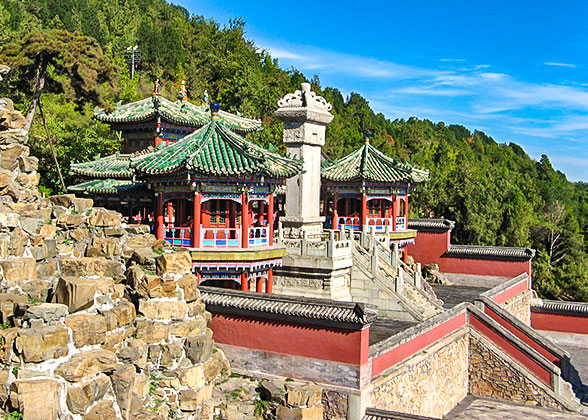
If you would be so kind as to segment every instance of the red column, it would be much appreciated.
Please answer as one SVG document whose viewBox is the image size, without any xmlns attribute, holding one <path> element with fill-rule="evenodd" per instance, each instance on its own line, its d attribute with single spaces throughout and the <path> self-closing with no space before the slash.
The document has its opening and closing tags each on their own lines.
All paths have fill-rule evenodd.
<svg viewBox="0 0 588 420">
<path fill-rule="evenodd" d="M 247 194 L 243 193 L 241 195 L 242 211 L 242 215 L 241 220 L 242 224 L 241 235 L 241 244 L 242 248 L 248 248 L 250 220 L 249 219 L 249 211 L 248 198 Z"/>
<path fill-rule="evenodd" d="M 405 197 L 405 229 L 409 228 L 408 227 L 408 220 L 409 212 L 408 208 L 409 196 L 408 191 Z"/>
<path fill-rule="evenodd" d="M 264 220 L 266 220 L 265 213 L 265 201 L 261 200 L 260 199 L 258 209 L 259 213 L 258 217 L 259 221 L 259 225 L 260 227 L 264 225 L 263 224 Z"/>
<path fill-rule="evenodd" d="M 335 193 L 334 195 L 333 208 L 333 223 L 332 229 L 337 230 L 338 228 L 338 214 L 337 207 L 338 197 L 338 193 Z"/>
<path fill-rule="evenodd" d="M 273 245 L 274 227 L 274 195 L 270 193 L 269 197 L 268 210 L 268 232 L 269 238 L 268 243 L 270 246 Z"/>
<path fill-rule="evenodd" d="M 241 284 L 241 290 L 246 291 L 250 290 L 249 289 L 248 284 L 248 277 L 247 272 L 242 272 L 240 276 Z"/>
<path fill-rule="evenodd" d="M 193 220 L 191 236 L 192 247 L 197 248 L 201 247 L 201 236 L 200 232 L 201 226 L 201 193 L 196 192 L 194 196 L 193 215 Z"/>
<path fill-rule="evenodd" d="M 201 273 L 199 272 L 196 273 L 197 282 L 197 286 L 199 286 L 201 281 Z"/>
<path fill-rule="evenodd" d="M 164 239 L 164 213 L 163 206 L 164 196 L 163 192 L 160 192 L 157 197 L 156 208 L 156 239 Z"/>
<path fill-rule="evenodd" d="M 258 293 L 262 293 L 263 291 L 263 277 L 261 276 L 257 276 L 256 281 L 256 292 Z"/>
<path fill-rule="evenodd" d="M 368 212 L 367 205 L 367 194 L 363 192 L 362 196 L 362 200 L 361 219 L 361 224 L 360 229 L 363 230 L 363 226 L 367 226 L 367 216 Z"/>
<path fill-rule="evenodd" d="M 157 136 L 156 138 L 155 136 L 154 142 L 154 146 L 157 147 L 162 141 L 161 137 Z"/>
<path fill-rule="evenodd" d="M 167 222 L 169 226 L 170 227 L 175 225 L 174 220 L 174 212 L 173 201 L 171 200 L 170 199 L 167 203 Z"/>
<path fill-rule="evenodd" d="M 266 288 L 266 293 L 267 293 L 271 294 L 273 289 L 273 269 L 269 269 L 267 273 Z"/>
<path fill-rule="evenodd" d="M 392 197 L 392 230 L 395 231 L 396 231 L 396 224 L 397 210 L 398 212 L 397 205 L 397 199 L 398 197 L 394 194 Z"/>
</svg>

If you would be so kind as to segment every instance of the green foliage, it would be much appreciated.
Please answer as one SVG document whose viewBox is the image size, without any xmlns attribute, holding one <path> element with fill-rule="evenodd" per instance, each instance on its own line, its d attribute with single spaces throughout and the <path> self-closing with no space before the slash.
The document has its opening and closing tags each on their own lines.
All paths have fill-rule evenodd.
<svg viewBox="0 0 588 420">
<path fill-rule="evenodd" d="M 8 413 L 2 415 L 2 419 L 5 420 L 23 420 L 24 418 L 23 414 L 20 412 L 15 410 Z"/>
<path fill-rule="evenodd" d="M 43 91 L 44 110 L 67 185 L 74 182 L 68 172 L 70 162 L 88 160 L 99 154 L 108 155 L 120 149 L 121 139 L 111 135 L 107 126 L 91 120 L 95 103 L 131 102 L 149 96 L 155 78 L 161 79 L 161 93 L 169 98 L 177 97 L 179 82 L 186 80 L 190 101 L 199 104 L 206 88 L 211 101 L 219 101 L 223 109 L 262 120 L 263 130 L 249 135 L 250 139 L 280 152 L 286 151 L 282 141 L 282 124 L 273 114 L 279 98 L 299 87 L 306 77 L 296 69 L 284 70 L 274 58 L 245 37 L 245 21 L 236 18 L 224 26 L 200 16 L 189 14 L 184 8 L 159 0 L 126 1 L 104 0 L 63 1 L 49 0 L 4 0 L 0 6 L 0 42 L 2 53 L 16 69 L 9 81 L 0 85 L 0 96 L 10 96 L 19 110 L 27 111 L 34 87 L 36 52 L 42 51 L 48 57 L 46 86 Z M 534 265 L 534 284 L 540 295 L 552 298 L 588 300 L 588 184 L 568 182 L 564 174 L 553 169 L 547 155 L 535 162 L 516 143 L 499 144 L 483 132 L 470 130 L 466 127 L 411 118 L 391 121 L 381 114 L 374 113 L 366 99 L 355 92 L 346 97 L 336 88 L 322 86 L 319 77 L 310 79 L 314 92 L 325 97 L 333 106 L 334 121 L 327 127 L 325 153 L 332 159 L 340 158 L 361 145 L 364 131 L 370 131 L 372 144 L 390 156 L 430 170 L 430 181 L 425 185 L 419 185 L 411 197 L 410 216 L 446 218 L 458 222 L 452 235 L 455 243 L 532 247 L 538 250 Z M 31 153 L 40 158 L 41 185 L 45 193 L 59 193 L 58 179 L 42 125 L 35 119 L 30 134 Z M 125 48 L 137 44 L 142 53 L 142 62 L 134 80 L 130 79 L 129 68 L 124 59 Z M 84 46 L 90 55 L 78 58 Z"/>
</svg>

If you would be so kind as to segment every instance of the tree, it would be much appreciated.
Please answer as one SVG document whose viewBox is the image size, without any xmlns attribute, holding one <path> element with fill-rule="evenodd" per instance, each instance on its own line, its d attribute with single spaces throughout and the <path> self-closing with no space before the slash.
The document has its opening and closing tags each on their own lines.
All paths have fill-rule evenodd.
<svg viewBox="0 0 588 420">
<path fill-rule="evenodd" d="M 33 96 L 26 116 L 27 122 L 25 129 L 30 129 L 40 97 L 44 90 L 49 90 L 56 93 L 69 92 L 74 94 L 74 101 L 80 106 L 87 101 L 104 105 L 102 101 L 104 87 L 103 84 L 111 81 L 114 76 L 113 67 L 110 59 L 104 55 L 96 40 L 82 35 L 61 30 L 49 30 L 36 32 L 26 36 L 20 41 L 7 44 L 0 51 L 0 60 L 16 70 L 19 74 L 18 82 L 20 90 L 29 95 Z"/>
</svg>

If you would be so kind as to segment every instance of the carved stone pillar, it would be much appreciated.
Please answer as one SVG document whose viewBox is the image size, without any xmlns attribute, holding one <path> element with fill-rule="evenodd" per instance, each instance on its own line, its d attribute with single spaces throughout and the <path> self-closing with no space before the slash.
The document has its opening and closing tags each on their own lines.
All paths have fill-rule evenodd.
<svg viewBox="0 0 588 420">
<path fill-rule="evenodd" d="M 321 149 L 325 142 L 325 127 L 333 120 L 333 115 L 329 111 L 333 108 L 325 99 L 310 91 L 310 83 L 301 83 L 301 89 L 287 95 L 278 102 L 279 109 L 274 113 L 284 124 L 283 142 L 287 145 L 288 154 L 304 160 L 302 173 L 285 181 L 287 186 L 285 216 L 281 220 L 284 226 L 300 235 L 300 231 L 321 232 L 325 218 L 320 216 L 320 187 Z"/>
</svg>

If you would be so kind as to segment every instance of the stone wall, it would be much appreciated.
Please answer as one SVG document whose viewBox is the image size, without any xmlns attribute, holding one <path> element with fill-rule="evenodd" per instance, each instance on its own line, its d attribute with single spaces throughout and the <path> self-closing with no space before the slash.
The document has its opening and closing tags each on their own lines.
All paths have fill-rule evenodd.
<svg viewBox="0 0 588 420">
<path fill-rule="evenodd" d="M 398 364 L 399 365 L 373 381 L 374 386 L 369 407 L 390 410 L 424 416 L 441 417 L 451 410 L 468 394 L 468 366 L 469 340 L 467 334 L 468 329 L 462 329 L 457 332 L 445 338 L 409 359 Z"/>
<path fill-rule="evenodd" d="M 211 398 L 214 383 L 228 376 L 229 366 L 221 350 L 215 349 L 209 324 L 212 319 L 201 301 L 189 252 L 176 253 L 163 241 L 157 241 L 145 226 L 123 224 L 120 213 L 93 207 L 93 200 L 66 195 L 41 198 L 37 188 L 39 179 L 37 158 L 29 156 L 27 132 L 21 129 L 23 120 L 15 116 L 10 100 L 0 98 L 0 324 L 0 414 L 29 420 L 78 419 L 211 419 L 217 404 Z"/>
<path fill-rule="evenodd" d="M 519 319 L 527 325 L 531 326 L 531 309 L 530 307 L 532 298 L 533 290 L 528 290 L 506 301 L 502 306 L 506 310 Z"/>
<path fill-rule="evenodd" d="M 470 335 L 469 354 L 470 361 L 469 378 L 469 392 L 476 396 L 500 399 L 546 407 L 566 409 L 554 399 L 544 385 L 540 384 L 538 380 L 533 380 L 530 374 L 522 370 L 520 366 L 509 359 L 505 354 L 483 337 L 473 331 Z"/>
</svg>

